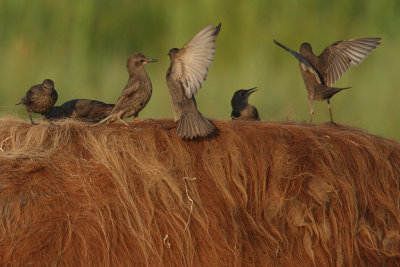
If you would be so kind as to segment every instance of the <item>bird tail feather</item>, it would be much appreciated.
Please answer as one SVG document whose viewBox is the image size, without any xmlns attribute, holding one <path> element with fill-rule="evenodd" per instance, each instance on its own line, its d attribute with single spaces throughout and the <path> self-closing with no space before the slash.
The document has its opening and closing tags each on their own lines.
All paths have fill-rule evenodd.
<svg viewBox="0 0 400 267">
<path fill-rule="evenodd" d="M 323 93 L 323 95 L 324 99 L 328 99 L 330 98 L 337 93 L 341 91 L 346 89 L 350 89 L 352 87 L 348 87 L 340 88 L 330 87 L 329 90 L 325 90 Z"/>
<path fill-rule="evenodd" d="M 185 139 L 192 139 L 198 137 L 205 137 L 213 133 L 216 129 L 215 125 L 201 114 L 196 108 L 197 107 L 193 107 L 185 111 L 187 112 L 183 112 L 178 122 L 176 133 L 179 136 Z"/>
</svg>

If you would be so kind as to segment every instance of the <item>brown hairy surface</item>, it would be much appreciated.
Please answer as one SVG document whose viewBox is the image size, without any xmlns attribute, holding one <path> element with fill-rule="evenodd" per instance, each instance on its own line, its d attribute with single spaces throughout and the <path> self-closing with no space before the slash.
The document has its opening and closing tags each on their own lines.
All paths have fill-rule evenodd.
<svg viewBox="0 0 400 267">
<path fill-rule="evenodd" d="M 14 118 L 1 118 L 0 123 L 0 265 L 37 266 L 304 266 L 398 266 L 400 262 L 400 193 L 399 189 L 400 167 L 400 146 L 398 142 L 378 137 L 353 128 L 327 125 L 315 126 L 266 122 L 226 121 L 213 121 L 221 133 L 211 140 L 185 141 L 154 123 L 146 120 L 132 123 L 137 129 L 131 130 L 120 124 L 89 126 L 68 120 L 55 127 L 43 122 L 36 126 Z M 166 124 L 174 124 L 169 120 L 158 120 Z"/>
</svg>

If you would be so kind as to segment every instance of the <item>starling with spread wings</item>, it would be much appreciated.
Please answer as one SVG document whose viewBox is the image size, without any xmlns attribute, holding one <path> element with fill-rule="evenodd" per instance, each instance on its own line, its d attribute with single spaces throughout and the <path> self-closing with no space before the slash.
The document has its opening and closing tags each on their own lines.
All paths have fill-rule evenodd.
<svg viewBox="0 0 400 267">
<path fill-rule="evenodd" d="M 31 115 L 33 113 L 38 113 L 42 114 L 42 116 L 46 113 L 53 107 L 56 102 L 58 98 L 58 94 L 54 88 L 54 82 L 50 79 L 45 79 L 41 84 L 35 85 L 30 88 L 25 95 L 17 105 L 21 104 L 25 105 L 29 115 L 30 120 L 33 126 L 34 125 L 38 124 L 34 122 Z"/>
<path fill-rule="evenodd" d="M 144 68 L 147 63 L 157 61 L 154 59 L 148 58 L 140 53 L 136 53 L 129 57 L 127 64 L 127 68 L 129 75 L 129 79 L 127 84 L 122 92 L 109 116 L 98 123 L 110 123 L 116 120 L 118 120 L 127 126 L 130 127 L 123 119 L 133 116 L 136 118 L 141 110 L 146 106 L 152 94 L 152 84 Z"/>
<path fill-rule="evenodd" d="M 259 115 L 257 109 L 252 105 L 248 104 L 248 102 L 249 96 L 257 90 L 257 86 L 253 88 L 249 89 L 241 89 L 236 91 L 233 96 L 231 100 L 231 104 L 232 108 L 231 117 L 234 120 L 247 120 L 260 121 Z"/>
<path fill-rule="evenodd" d="M 351 87 L 339 88 L 335 88 L 331 86 L 352 66 L 356 66 L 362 62 L 380 43 L 380 38 L 360 38 L 335 42 L 329 46 L 318 56 L 314 55 L 310 43 L 303 43 L 300 47 L 300 54 L 288 48 L 274 40 L 276 44 L 289 52 L 299 60 L 300 69 L 308 92 L 308 96 L 310 107 L 310 123 L 311 125 L 314 113 L 314 106 L 313 101 L 316 100 L 322 101 L 327 100 L 331 121 L 333 123 L 332 111 L 330 104 L 330 98 L 341 90 L 350 88 Z"/>
<path fill-rule="evenodd" d="M 213 133 L 216 129 L 215 125 L 207 119 L 198 111 L 194 95 L 198 92 L 206 78 L 208 69 L 212 63 L 216 49 L 215 47 L 216 39 L 221 27 L 221 23 L 216 27 L 209 25 L 203 29 L 195 36 L 181 49 L 175 48 L 171 49 L 168 54 L 171 61 L 166 77 L 167 83 L 171 97 L 173 110 L 175 119 L 178 123 L 176 133 L 179 136 L 185 139 L 192 139 L 198 137 L 206 137 Z"/>
</svg>

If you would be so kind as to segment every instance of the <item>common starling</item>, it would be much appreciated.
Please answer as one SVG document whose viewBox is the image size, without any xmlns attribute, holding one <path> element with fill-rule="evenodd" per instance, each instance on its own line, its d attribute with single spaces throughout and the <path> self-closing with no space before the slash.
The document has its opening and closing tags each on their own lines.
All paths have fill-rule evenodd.
<svg viewBox="0 0 400 267">
<path fill-rule="evenodd" d="M 57 101 L 58 95 L 54 87 L 54 82 L 50 79 L 45 79 L 41 84 L 35 85 L 30 88 L 25 95 L 17 105 L 21 104 L 25 105 L 29 115 L 30 120 L 33 126 L 34 125 L 38 124 L 34 122 L 31 115 L 33 113 L 39 113 L 43 115 L 51 109 Z"/>
<path fill-rule="evenodd" d="M 232 108 L 231 116 L 233 120 L 253 120 L 260 121 L 259 115 L 257 109 L 253 106 L 249 104 L 248 103 L 249 96 L 257 90 L 255 86 L 254 88 L 237 90 L 234 94 L 231 100 L 231 104 Z"/>
<path fill-rule="evenodd" d="M 138 117 L 139 112 L 144 108 L 150 99 L 152 92 L 152 84 L 144 68 L 147 63 L 157 61 L 157 60 L 145 57 L 142 53 L 136 53 L 129 57 L 127 64 L 127 68 L 129 75 L 129 79 L 109 116 L 99 122 L 102 123 L 110 123 L 116 120 L 120 121 L 127 126 L 131 127 L 122 119 L 134 116 L 134 118 Z"/>
<path fill-rule="evenodd" d="M 114 104 L 107 104 L 103 102 L 95 100 L 81 99 L 75 99 L 66 102 L 58 107 L 53 107 L 48 113 L 44 114 L 46 119 L 51 120 L 57 120 L 69 118 L 80 121 L 85 122 L 92 123 L 96 123 L 107 117 L 110 113 L 114 107 Z"/>
<path fill-rule="evenodd" d="M 208 69 L 214 59 L 216 38 L 221 28 L 221 23 L 215 28 L 211 24 L 203 29 L 186 44 L 181 49 L 175 48 L 171 49 L 168 54 L 171 61 L 166 77 L 167 83 L 171 97 L 173 110 L 175 119 L 178 123 L 176 133 L 179 136 L 185 139 L 192 139 L 198 137 L 205 137 L 217 130 L 213 123 L 204 117 L 198 110 L 194 96 L 201 87 L 206 78 Z"/>
<path fill-rule="evenodd" d="M 380 43 L 379 40 L 382 38 L 360 38 L 335 42 L 329 46 L 318 56 L 314 55 L 311 45 L 307 42 L 300 45 L 300 54 L 288 48 L 274 40 L 276 44 L 289 52 L 299 60 L 300 69 L 308 92 L 308 96 L 310 107 L 310 123 L 311 125 L 314 113 L 314 106 L 313 101 L 316 100 L 322 101 L 327 100 L 331 121 L 333 123 L 332 113 L 330 103 L 330 98 L 341 90 L 350 88 L 351 87 L 339 88 L 331 87 L 351 66 L 355 66 L 361 63 Z"/>
<path fill-rule="evenodd" d="M 43 114 L 44 119 L 48 120 L 49 121 L 55 121 L 65 119 L 71 117 L 69 116 L 68 116 L 62 107 L 58 106 L 53 106 L 49 111 Z"/>
</svg>

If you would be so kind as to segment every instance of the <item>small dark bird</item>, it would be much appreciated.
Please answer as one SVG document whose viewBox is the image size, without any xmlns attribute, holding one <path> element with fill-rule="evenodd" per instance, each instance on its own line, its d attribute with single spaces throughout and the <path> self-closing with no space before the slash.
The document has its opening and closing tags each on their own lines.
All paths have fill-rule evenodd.
<svg viewBox="0 0 400 267">
<path fill-rule="evenodd" d="M 129 79 L 109 116 L 99 122 L 102 123 L 110 123 L 116 120 L 120 121 L 127 126 L 130 127 L 123 119 L 133 116 L 137 118 L 139 113 L 147 104 L 152 94 L 152 84 L 144 68 L 145 65 L 150 62 L 156 62 L 157 60 L 145 57 L 142 53 L 136 53 L 129 57 L 127 63 L 127 67 L 129 75 Z"/>
<path fill-rule="evenodd" d="M 232 108 L 231 116 L 233 120 L 253 120 L 260 121 L 259 115 L 257 109 L 253 106 L 249 104 L 248 103 L 249 96 L 257 90 L 255 86 L 254 88 L 237 90 L 234 94 L 231 100 L 231 104 Z"/>
<path fill-rule="evenodd" d="M 53 106 L 49 111 L 43 114 L 44 119 L 48 120 L 49 121 L 55 121 L 69 118 L 71 116 L 68 116 L 62 107 L 58 106 Z"/>
<path fill-rule="evenodd" d="M 171 49 L 168 54 L 170 57 L 171 63 L 166 75 L 167 83 L 171 97 L 173 110 L 175 119 L 178 123 L 176 133 L 179 136 L 185 139 L 192 139 L 196 137 L 206 137 L 215 131 L 216 127 L 198 111 L 194 96 L 201 87 L 206 78 L 208 69 L 214 59 L 216 38 L 221 28 L 221 23 L 215 28 L 211 24 L 203 29 L 195 36 L 181 49 L 175 48 Z"/>
<path fill-rule="evenodd" d="M 30 88 L 25 95 L 17 105 L 21 104 L 25 105 L 29 115 L 32 125 L 38 124 L 34 122 L 31 115 L 33 113 L 39 113 L 43 115 L 51 109 L 57 101 L 58 95 L 54 87 L 54 82 L 49 79 L 45 79 L 41 84 L 35 85 Z"/>
<path fill-rule="evenodd" d="M 57 120 L 69 118 L 80 121 L 85 122 L 92 123 L 96 123 L 107 117 L 113 109 L 115 105 L 113 104 L 107 104 L 103 102 L 95 100 L 81 99 L 75 99 L 66 102 L 58 107 L 53 107 L 48 113 L 44 114 L 45 118 L 49 120 Z"/>
<path fill-rule="evenodd" d="M 288 48 L 274 40 L 276 44 L 289 52 L 299 60 L 300 69 L 308 92 L 308 96 L 310 107 L 310 123 L 311 125 L 314 113 L 314 106 L 313 101 L 316 100 L 322 101 L 327 100 L 329 112 L 330 112 L 331 123 L 334 123 L 330 103 L 330 98 L 341 90 L 350 88 L 351 87 L 339 88 L 335 88 L 331 86 L 352 66 L 357 66 L 380 44 L 379 40 L 382 38 L 360 38 L 335 42 L 329 46 L 318 56 L 314 55 L 311 45 L 307 42 L 300 45 L 300 54 Z"/>
</svg>

